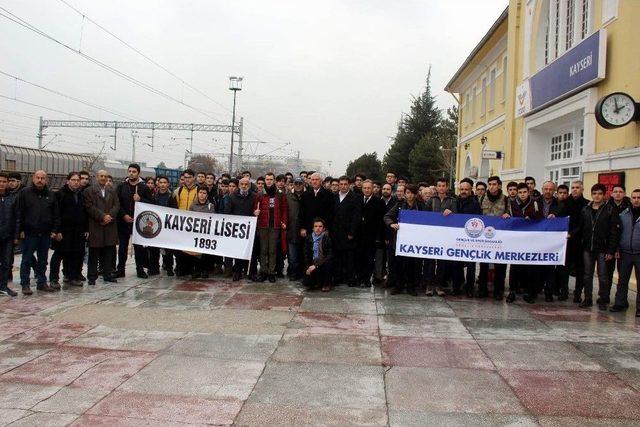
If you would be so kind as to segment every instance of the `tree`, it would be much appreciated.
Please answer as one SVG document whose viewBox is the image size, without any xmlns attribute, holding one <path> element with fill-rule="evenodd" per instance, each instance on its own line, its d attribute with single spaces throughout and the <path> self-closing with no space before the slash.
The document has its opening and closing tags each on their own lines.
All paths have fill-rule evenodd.
<svg viewBox="0 0 640 427">
<path fill-rule="evenodd" d="M 383 178 L 382 171 L 382 164 L 378 157 L 376 152 L 372 153 L 365 153 L 358 158 L 352 161 L 350 161 L 346 170 L 346 175 L 353 178 L 355 174 L 360 173 L 364 174 L 368 178 L 379 182 Z"/>
<path fill-rule="evenodd" d="M 219 169 L 219 165 L 217 160 L 213 156 L 202 154 L 197 154 L 192 156 L 188 164 L 188 168 L 192 169 L 195 172 L 217 172 Z"/>
<path fill-rule="evenodd" d="M 440 125 L 443 150 L 442 149 L 443 162 L 444 168 L 451 184 L 453 184 L 455 177 L 457 155 L 457 146 L 458 124 L 459 116 L 457 106 L 452 107 L 447 109 L 447 117 L 443 118 Z"/>
<path fill-rule="evenodd" d="M 409 166 L 411 161 L 410 156 L 418 144 L 425 137 L 429 135 L 433 136 L 437 134 L 442 120 L 442 116 L 441 111 L 435 106 L 435 97 L 432 95 L 430 85 L 430 69 L 429 69 L 426 81 L 425 91 L 418 97 L 413 97 L 409 114 L 403 116 L 399 124 L 397 133 L 392 143 L 384 157 L 383 162 L 385 171 L 392 171 L 399 175 L 405 175 L 414 182 L 416 178 L 412 176 L 412 170 L 417 171 L 417 167 L 411 168 Z M 423 146 L 418 152 L 425 152 L 427 142 L 423 142 Z M 414 165 L 417 163 L 413 161 Z"/>
<path fill-rule="evenodd" d="M 412 181 L 416 183 L 422 181 L 426 182 L 433 185 L 437 179 L 443 175 L 444 167 L 442 151 L 440 148 L 442 139 L 441 132 L 437 132 L 424 136 L 416 145 L 411 152 L 408 158 L 408 168 Z"/>
</svg>

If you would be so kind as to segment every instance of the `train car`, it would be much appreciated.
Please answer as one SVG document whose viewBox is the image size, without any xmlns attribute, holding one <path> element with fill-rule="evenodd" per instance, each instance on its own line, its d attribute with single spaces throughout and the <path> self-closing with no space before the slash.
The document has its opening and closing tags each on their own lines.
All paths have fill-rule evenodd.
<svg viewBox="0 0 640 427">
<path fill-rule="evenodd" d="M 155 167 L 155 176 L 163 175 L 167 177 L 170 183 L 170 188 L 177 188 L 179 184 L 179 179 L 182 171 L 178 169 L 163 168 Z"/>
<path fill-rule="evenodd" d="M 61 188 L 66 182 L 66 176 L 71 171 L 75 171 L 88 170 L 92 169 L 96 161 L 95 156 L 85 154 L 81 154 L 61 152 L 4 144 L 0 144 L 0 169 L 5 172 L 19 172 L 22 176 L 22 181 L 26 186 L 31 180 L 34 172 L 38 170 L 43 170 L 47 172 L 49 187 L 55 190 Z"/>
</svg>

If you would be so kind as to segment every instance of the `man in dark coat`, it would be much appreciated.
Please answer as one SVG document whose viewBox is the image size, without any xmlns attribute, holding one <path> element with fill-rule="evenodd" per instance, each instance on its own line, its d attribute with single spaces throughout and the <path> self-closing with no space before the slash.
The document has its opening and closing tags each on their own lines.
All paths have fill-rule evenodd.
<svg viewBox="0 0 640 427">
<path fill-rule="evenodd" d="M 0 294 L 16 297 L 17 293 L 8 287 L 9 273 L 12 266 L 12 257 L 14 244 L 17 243 L 19 232 L 16 219 L 17 212 L 16 205 L 16 194 L 9 191 L 8 184 L 8 175 L 4 173 L 0 172 Z"/>
<path fill-rule="evenodd" d="M 461 286 L 464 282 L 464 291 L 467 297 L 473 298 L 475 289 L 476 262 L 454 262 L 453 295 L 458 294 Z M 459 193 L 456 201 L 457 211 L 459 214 L 478 215 L 482 215 L 482 210 L 479 202 L 473 193 L 473 182 L 470 178 L 465 178 L 460 181 L 459 188 Z M 466 279 L 464 272 L 466 267 Z"/>
<path fill-rule="evenodd" d="M 564 206 L 555 196 L 556 190 L 556 186 L 554 182 L 550 181 L 545 181 L 542 186 L 542 191 L 541 196 L 538 200 L 542 209 L 544 218 L 553 218 L 566 216 Z M 559 289 L 557 279 L 557 266 L 540 266 L 539 268 L 541 275 L 542 284 L 545 295 L 545 301 L 552 302 L 555 293 L 560 301 L 564 301 L 568 299 L 568 288 Z"/>
<path fill-rule="evenodd" d="M 330 233 L 334 247 L 335 257 L 334 280 L 334 286 L 346 281 L 350 287 L 357 286 L 355 271 L 355 250 L 357 246 L 357 238 L 359 226 L 362 218 L 362 200 L 350 188 L 350 179 L 346 176 L 339 177 L 339 193 L 334 196 L 334 204 L 333 227 Z"/>
<path fill-rule="evenodd" d="M 55 194 L 59 208 L 61 224 L 60 228 L 61 240 L 54 240 L 52 244 L 53 254 L 50 261 L 50 272 L 49 279 L 51 286 L 59 285 L 59 278 L 60 262 L 63 266 L 64 281 L 74 286 L 82 286 L 82 265 L 84 260 L 86 236 L 88 232 L 88 224 L 83 195 L 80 186 L 80 175 L 76 172 L 70 172 L 67 177 L 67 183 Z"/>
<path fill-rule="evenodd" d="M 254 216 L 254 206 L 259 196 L 254 192 L 250 191 L 251 186 L 248 176 L 239 180 L 239 190 L 231 194 L 225 206 L 225 214 L 231 215 L 248 216 Z M 239 281 L 246 272 L 248 261 L 240 259 L 235 259 L 233 267 L 233 281 Z M 256 255 L 256 238 L 254 241 L 254 246 L 252 256 L 252 261 Z M 252 265 L 250 275 L 254 272 L 255 266 Z"/>
<path fill-rule="evenodd" d="M 58 289 L 47 284 L 46 271 L 48 252 L 52 238 L 60 239 L 59 232 L 60 221 L 58 208 L 54 194 L 47 186 L 47 175 L 45 171 L 39 170 L 33 174 L 32 184 L 21 191 L 18 196 L 18 220 L 22 241 L 22 257 L 20 269 L 20 276 L 23 295 L 32 295 L 29 282 L 33 254 L 36 253 L 37 260 L 36 269 L 37 290 L 51 292 Z"/>
<path fill-rule="evenodd" d="M 153 195 L 154 199 L 154 204 L 165 207 L 177 209 L 177 201 L 174 195 L 169 189 L 169 179 L 165 176 L 157 176 L 157 192 Z M 148 266 L 149 275 L 157 275 L 160 271 L 160 255 L 161 249 L 156 247 L 149 247 L 149 268 Z M 167 273 L 168 276 L 174 276 L 173 266 L 174 262 L 174 251 L 170 249 L 163 249 L 163 259 L 162 264 Z"/>
<path fill-rule="evenodd" d="M 318 173 L 313 173 L 310 178 L 311 188 L 304 192 L 300 204 L 300 235 L 304 238 L 310 233 L 313 227 L 313 220 L 316 218 L 321 218 L 325 221 L 327 230 L 332 231 L 334 203 L 334 195 L 322 186 L 322 176 Z"/>
<path fill-rule="evenodd" d="M 380 245 L 376 251 L 375 269 L 374 278 L 374 283 L 382 283 L 387 272 L 387 282 L 392 282 L 395 272 L 392 263 L 394 259 L 395 248 L 390 248 L 390 243 L 392 235 L 390 228 L 386 227 L 383 219 L 383 244 Z M 383 202 L 384 208 L 383 216 L 397 203 L 397 199 L 393 194 L 393 185 L 386 183 L 381 186 L 381 201 Z"/>
<path fill-rule="evenodd" d="M 558 274 L 558 289 L 567 288 L 570 274 L 575 276 L 574 303 L 580 303 L 582 300 L 581 296 L 584 285 L 584 260 L 582 248 L 580 223 L 582 209 L 590 203 L 583 195 L 583 182 L 578 180 L 572 182 L 570 189 L 571 193 L 565 203 L 565 213 L 569 218 L 569 228 L 567 246 L 567 252 L 564 267 L 559 269 Z"/>
<path fill-rule="evenodd" d="M 385 232 L 383 218 L 385 211 L 385 203 L 379 198 L 373 195 L 373 182 L 367 179 L 362 184 L 362 212 L 357 241 L 358 247 L 356 260 L 357 268 L 357 279 L 361 287 L 367 287 L 371 286 L 371 277 L 374 270 L 377 249 L 383 245 Z"/>
<path fill-rule="evenodd" d="M 133 229 L 135 203 L 139 201 L 146 203 L 153 203 L 153 196 L 149 188 L 140 177 L 140 165 L 133 163 L 128 166 L 128 178 L 117 186 L 117 191 L 120 207 L 120 211 L 117 220 L 119 242 L 118 255 L 118 264 L 116 277 L 124 277 L 130 239 Z M 148 274 L 143 269 L 148 266 L 148 254 L 146 249 L 141 245 L 133 244 L 137 276 L 140 278 L 148 278 Z"/>
<path fill-rule="evenodd" d="M 108 184 L 108 172 L 100 169 L 96 174 L 96 184 L 85 189 L 83 193 L 86 211 L 88 216 L 88 244 L 89 248 L 87 277 L 89 285 L 94 285 L 98 276 L 98 260 L 102 269 L 103 277 L 105 282 L 114 282 L 118 281 L 113 277 L 112 270 L 114 249 L 118 242 L 118 231 L 116 221 L 120 208 L 118 197 L 114 190 Z"/>
</svg>

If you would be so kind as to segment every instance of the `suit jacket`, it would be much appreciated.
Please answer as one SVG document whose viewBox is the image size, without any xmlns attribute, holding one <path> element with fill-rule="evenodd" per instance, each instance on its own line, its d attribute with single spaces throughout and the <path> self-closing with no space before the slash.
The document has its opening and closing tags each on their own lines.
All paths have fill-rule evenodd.
<svg viewBox="0 0 640 427">
<path fill-rule="evenodd" d="M 362 217 L 362 204 L 361 196 L 356 194 L 350 190 L 341 202 L 339 194 L 334 195 L 334 220 L 331 234 L 334 246 L 338 250 L 356 249 L 357 241 L 358 231 Z M 352 235 L 352 240 L 347 237 Z"/>
<path fill-rule="evenodd" d="M 98 185 L 94 185 L 87 188 L 83 191 L 84 200 L 89 222 L 89 235 L 88 239 L 89 247 L 100 248 L 100 247 L 115 246 L 118 242 L 118 235 L 116 219 L 120 210 L 118 197 L 115 191 L 111 188 L 105 188 L 105 197 L 103 198 L 101 193 L 101 189 Z M 108 214 L 113 218 L 113 221 L 106 225 L 101 224 L 104 216 Z"/>
<path fill-rule="evenodd" d="M 377 197 L 373 196 L 365 203 L 364 200 L 364 196 L 359 196 L 363 199 L 362 212 L 359 237 L 359 244 L 362 246 L 374 245 L 376 241 L 380 242 L 384 240 L 385 229 L 383 219 L 386 207 L 384 201 Z"/>
<path fill-rule="evenodd" d="M 300 228 L 306 230 L 308 234 L 312 232 L 313 224 L 313 219 L 317 217 L 322 218 L 325 222 L 328 230 L 332 230 L 334 210 L 334 195 L 329 191 L 321 187 L 316 195 L 313 189 L 308 190 L 303 193 L 300 203 Z"/>
</svg>

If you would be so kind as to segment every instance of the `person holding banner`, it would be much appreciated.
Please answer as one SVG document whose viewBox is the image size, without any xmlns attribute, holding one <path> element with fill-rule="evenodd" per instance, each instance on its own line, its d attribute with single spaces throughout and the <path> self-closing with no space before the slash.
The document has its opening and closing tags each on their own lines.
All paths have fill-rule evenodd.
<svg viewBox="0 0 640 427">
<path fill-rule="evenodd" d="M 539 200 L 543 211 L 544 218 L 553 218 L 566 216 L 564 206 L 554 195 L 556 191 L 556 185 L 551 181 L 545 181 L 542 186 L 542 196 Z M 556 279 L 556 271 L 559 266 L 544 266 L 542 269 L 542 283 L 545 295 L 545 302 L 553 302 L 553 295 L 557 293 L 559 301 L 564 301 L 568 299 L 568 289 L 564 288 L 559 288 Z"/>
<path fill-rule="evenodd" d="M 453 296 L 459 293 L 462 283 L 464 283 L 464 291 L 467 296 L 471 298 L 474 296 L 476 265 L 476 261 L 470 262 L 457 262 L 454 264 L 453 287 Z M 483 214 L 480 205 L 477 199 L 473 194 L 473 182 L 470 178 L 465 178 L 460 181 L 459 188 L 459 193 L 456 200 L 457 212 L 461 214 L 479 215 Z M 466 266 L 466 279 L 465 281 L 464 269 Z"/>
<path fill-rule="evenodd" d="M 503 218 L 509 218 L 511 215 L 511 207 L 506 195 L 504 195 L 501 188 L 502 182 L 498 176 L 493 176 L 488 178 L 488 188 L 486 193 L 479 199 L 483 215 L 494 216 L 499 216 Z M 502 300 L 504 293 L 504 289 L 507 265 L 497 263 L 493 265 L 495 269 L 494 280 L 494 289 L 493 296 L 495 300 Z M 489 263 L 480 263 L 478 298 L 486 298 L 488 295 L 488 281 Z M 484 183 L 477 182 L 476 185 L 476 191 L 478 191 L 479 185 Z"/>
<path fill-rule="evenodd" d="M 229 199 L 225 202 L 224 211 L 225 214 L 244 216 L 254 216 L 254 206 L 257 202 L 258 197 L 257 193 L 250 191 L 251 185 L 250 181 L 248 177 L 243 177 L 239 182 L 239 190 L 231 192 L 232 187 L 231 182 L 235 185 L 235 179 L 230 180 L 230 190 Z M 232 267 L 233 273 L 233 281 L 239 281 L 246 272 L 248 261 L 241 259 L 235 259 Z M 255 252 L 256 246 L 254 241 L 253 253 Z"/>
<path fill-rule="evenodd" d="M 616 312 L 625 311 L 628 307 L 628 286 L 633 268 L 635 271 L 636 283 L 640 285 L 640 189 L 636 189 L 631 193 L 630 206 L 620 214 L 621 231 L 620 248 L 619 278 L 615 298 L 615 304 L 611 307 L 610 312 Z M 636 293 L 636 317 L 640 317 L 640 293 Z"/>
<path fill-rule="evenodd" d="M 157 177 L 157 191 L 154 195 L 154 204 L 165 207 L 177 209 L 177 201 L 169 189 L 169 179 L 165 176 L 161 175 Z M 160 248 L 154 247 L 149 247 L 149 275 L 156 275 L 160 273 Z M 174 264 L 174 251 L 170 249 L 163 249 L 164 253 L 162 259 L 162 264 L 167 273 L 167 276 L 174 276 L 173 266 Z"/>
<path fill-rule="evenodd" d="M 190 206 L 189 210 L 194 212 L 209 213 L 213 214 L 216 213 L 215 204 L 209 198 L 209 189 L 204 185 L 199 187 L 198 186 L 197 198 Z M 214 260 L 212 255 L 201 254 L 194 257 L 192 279 L 196 279 L 201 278 L 205 279 L 209 277 L 209 268 Z"/>
<path fill-rule="evenodd" d="M 610 294 L 611 284 L 608 279 L 608 271 L 606 262 L 613 259 L 618 248 L 620 222 L 618 213 L 611 204 L 606 204 L 604 198 L 607 188 L 602 184 L 594 184 L 591 189 L 592 201 L 582 210 L 581 219 L 582 241 L 584 260 L 584 299 L 578 307 L 589 308 L 593 305 L 592 298 L 594 270 L 597 266 L 599 290 L 599 296 L 597 303 L 600 310 L 606 310 L 610 301 Z"/>
<path fill-rule="evenodd" d="M 419 273 L 419 259 L 395 255 L 394 251 L 393 258 L 389 260 L 390 269 L 393 264 L 393 272 L 390 271 L 390 282 L 386 286 L 392 286 L 391 295 L 402 294 L 405 288 L 407 293 L 413 296 L 418 296 L 416 286 Z M 398 221 L 401 210 L 417 210 L 421 211 L 425 210 L 424 204 L 418 200 L 418 186 L 409 183 L 405 188 L 404 199 L 398 203 L 385 214 L 384 219 L 385 224 L 393 231 L 393 235 L 391 243 L 391 247 L 395 247 L 396 243 L 397 232 L 400 227 Z"/>
<path fill-rule="evenodd" d="M 538 199 L 535 199 L 530 196 L 530 187 L 525 183 L 519 183 L 517 187 L 517 199 L 510 202 L 512 217 L 524 218 L 530 220 L 539 220 L 544 218 L 544 214 Z M 536 299 L 538 291 L 538 285 L 540 277 L 540 268 L 537 266 L 531 266 L 524 264 L 510 265 L 514 276 L 518 282 L 522 284 L 525 294 L 522 299 L 528 303 L 533 304 Z M 510 283 L 510 291 L 506 299 L 508 303 L 514 302 L 516 298 L 515 289 L 512 288 Z"/>
</svg>

